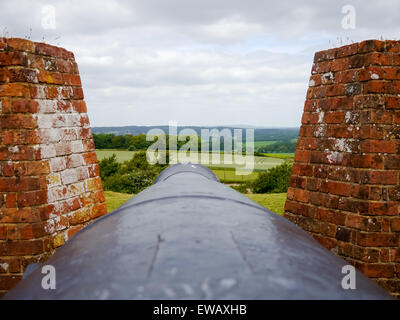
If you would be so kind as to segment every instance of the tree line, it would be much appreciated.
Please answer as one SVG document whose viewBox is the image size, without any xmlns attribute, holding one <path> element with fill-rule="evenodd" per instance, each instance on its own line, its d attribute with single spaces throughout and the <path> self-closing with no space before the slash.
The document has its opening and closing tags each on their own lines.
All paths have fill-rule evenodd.
<svg viewBox="0 0 400 320">
<path fill-rule="evenodd" d="M 264 145 L 257 148 L 256 147 L 256 151 L 259 153 L 295 153 L 297 141 L 278 141 L 274 143 L 269 145 Z"/>
<path fill-rule="evenodd" d="M 152 141 L 147 141 L 145 134 L 133 135 L 128 134 L 126 135 L 117 135 L 110 133 L 104 134 L 93 134 L 93 137 L 96 149 L 117 149 L 133 151 L 147 150 L 149 146 L 156 142 L 156 138 Z M 178 136 L 166 135 L 166 150 L 169 150 L 169 140 L 172 138 L 177 140 L 177 151 L 185 144 L 190 141 L 191 137 L 187 136 L 182 140 L 177 139 Z M 197 150 L 200 151 L 202 150 L 202 141 L 200 136 L 197 136 Z M 220 151 L 224 151 L 224 139 L 220 139 Z M 209 147 L 209 151 L 211 151 L 212 145 L 212 139 L 210 136 Z M 233 146 L 233 139 L 232 144 Z"/>
</svg>

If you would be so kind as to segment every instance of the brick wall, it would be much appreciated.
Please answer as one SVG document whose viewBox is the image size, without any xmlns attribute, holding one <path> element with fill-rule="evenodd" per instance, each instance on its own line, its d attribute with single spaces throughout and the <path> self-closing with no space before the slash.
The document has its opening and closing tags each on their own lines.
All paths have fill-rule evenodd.
<svg viewBox="0 0 400 320">
<path fill-rule="evenodd" d="M 75 233 L 94 219 L 106 213 L 104 198 L 91 131 L 85 105 L 78 68 L 72 53 L 60 48 L 45 44 L 19 39 L 0 38 L 0 297 L 20 280 L 26 266 L 30 263 L 44 260 Z"/>
<path fill-rule="evenodd" d="M 399 211 L 400 189 L 399 181 L 400 159 L 400 41 L 365 41 L 316 53 L 306 98 L 293 169 L 285 207 L 285 217 L 294 222 L 312 234 L 322 245 L 343 257 L 395 295 L 400 295 L 400 222 Z"/>
</svg>

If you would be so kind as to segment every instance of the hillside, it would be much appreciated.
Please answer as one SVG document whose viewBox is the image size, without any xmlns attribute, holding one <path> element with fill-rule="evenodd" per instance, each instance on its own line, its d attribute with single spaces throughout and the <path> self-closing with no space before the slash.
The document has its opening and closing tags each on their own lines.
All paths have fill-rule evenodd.
<svg viewBox="0 0 400 320">
<path fill-rule="evenodd" d="M 254 128 L 254 141 L 288 141 L 293 139 L 297 139 L 298 136 L 299 128 Z M 149 130 L 154 129 L 160 129 L 167 133 L 168 133 L 169 127 L 164 125 L 165 126 L 133 126 L 111 127 L 93 127 L 92 132 L 96 134 L 107 133 L 111 133 L 117 135 L 121 135 L 132 134 L 130 135 L 146 134 Z M 233 129 L 239 128 L 243 128 L 243 135 L 245 135 L 245 131 L 246 127 L 212 127 L 186 126 L 178 127 L 178 132 L 184 129 L 193 129 L 197 134 L 201 135 L 201 129 L 215 129 L 220 130 L 228 128 L 233 132 Z"/>
</svg>

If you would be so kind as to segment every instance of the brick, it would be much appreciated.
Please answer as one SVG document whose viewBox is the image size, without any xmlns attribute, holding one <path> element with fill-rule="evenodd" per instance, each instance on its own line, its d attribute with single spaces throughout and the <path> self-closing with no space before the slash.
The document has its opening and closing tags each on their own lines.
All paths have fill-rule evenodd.
<svg viewBox="0 0 400 320">
<path fill-rule="evenodd" d="M 290 212 L 301 215 L 306 216 L 312 217 L 312 214 L 309 209 L 311 208 L 309 206 L 302 203 L 296 202 L 289 199 L 288 199 L 285 204 L 285 212 Z"/>
<path fill-rule="evenodd" d="M 361 232 L 357 234 L 357 244 L 361 246 L 376 247 L 394 247 L 398 245 L 398 241 L 399 239 L 398 235 L 385 233 L 365 233 Z"/>
<path fill-rule="evenodd" d="M 359 95 L 354 98 L 354 106 L 358 109 L 366 109 L 373 108 L 377 109 L 382 107 L 385 103 L 385 98 L 379 95 L 367 95 L 369 96 L 363 95 Z"/>
<path fill-rule="evenodd" d="M 73 100 L 72 105 L 73 110 L 79 113 L 86 113 L 87 111 L 86 105 L 84 101 L 74 101 Z"/>
<path fill-rule="evenodd" d="M 0 275 L 0 290 L 8 290 L 15 286 L 22 278 L 22 276 L 20 275 Z"/>
<path fill-rule="evenodd" d="M 97 204 L 92 207 L 91 212 L 91 218 L 94 219 L 104 215 L 108 213 L 107 212 L 106 204 L 102 203 L 101 204 Z"/>
<path fill-rule="evenodd" d="M 309 192 L 304 190 L 300 189 L 289 188 L 288 191 L 288 196 L 287 194 L 288 199 L 292 199 L 301 202 L 308 202 L 309 198 Z"/>
<path fill-rule="evenodd" d="M 374 65 L 385 66 L 389 66 L 393 64 L 393 54 L 389 52 L 372 52 L 365 54 L 363 58 L 364 58 L 363 65 L 366 66 Z"/>
<path fill-rule="evenodd" d="M 351 193 L 352 188 L 351 184 L 339 182 L 329 181 L 328 184 L 328 188 L 329 192 L 333 194 L 345 196 L 349 196 Z"/>
<path fill-rule="evenodd" d="M 8 81 L 7 80 L 7 69 L 3 68 L 0 68 L 0 83 Z"/>
<path fill-rule="evenodd" d="M 306 150 L 297 150 L 295 156 L 295 161 L 302 162 L 309 162 L 310 158 L 310 151 Z"/>
<path fill-rule="evenodd" d="M 73 98 L 79 100 L 84 99 L 83 90 L 80 88 L 74 87 L 73 90 Z"/>
<path fill-rule="evenodd" d="M 36 48 L 35 53 L 39 55 L 42 55 L 55 57 L 65 59 L 74 59 L 74 57 L 73 53 L 61 48 L 50 45 L 49 44 L 39 43 L 35 43 Z"/>
<path fill-rule="evenodd" d="M 344 225 L 345 223 L 346 218 L 346 214 L 342 212 L 319 208 L 317 210 L 316 218 L 323 221 L 336 224 L 337 225 Z"/>
<path fill-rule="evenodd" d="M 352 237 L 352 231 L 349 229 L 342 227 L 338 227 L 336 231 L 335 238 L 339 241 L 347 242 L 351 242 Z"/>
<path fill-rule="evenodd" d="M 99 178 L 90 179 L 86 180 L 86 190 L 89 191 L 96 191 L 103 188 L 102 187 L 101 179 L 98 177 Z"/>
<path fill-rule="evenodd" d="M 400 68 L 396 67 L 385 67 L 383 68 L 384 72 L 384 75 L 385 79 L 390 80 L 400 80 Z"/>
<path fill-rule="evenodd" d="M 392 96 L 385 96 L 385 107 L 388 109 L 400 109 L 400 97 Z"/>
<path fill-rule="evenodd" d="M 400 218 L 394 218 L 390 220 L 391 230 L 391 231 L 396 232 L 400 232 Z"/>
<path fill-rule="evenodd" d="M 389 155 L 385 157 L 385 169 L 389 169 L 400 170 L 400 155 Z"/>
<path fill-rule="evenodd" d="M 14 52 L 0 52 L 0 66 L 17 66 L 15 65 L 23 66 L 27 66 L 28 64 L 28 60 L 27 55 L 25 55 L 21 52 L 16 51 Z"/>
<path fill-rule="evenodd" d="M 38 83 L 38 74 L 37 70 L 33 69 L 23 68 L 14 68 L 8 70 L 8 74 L 9 82 L 19 82 L 34 83 Z"/>
<path fill-rule="evenodd" d="M 394 268 L 392 265 L 384 264 L 372 264 L 358 263 L 357 262 L 356 267 L 367 276 L 373 278 L 392 278 L 394 275 Z"/>
<path fill-rule="evenodd" d="M 335 239 L 328 237 L 320 235 L 314 234 L 313 233 L 313 238 L 317 241 L 323 246 L 329 250 L 330 250 L 336 247 L 337 243 L 336 239 Z"/>
<path fill-rule="evenodd" d="M 79 210 L 75 211 L 69 215 L 69 221 L 70 225 L 74 225 L 81 224 L 85 222 L 90 220 L 90 208 L 89 208 L 86 207 Z"/>
<path fill-rule="evenodd" d="M 385 47 L 385 41 L 373 40 L 367 40 L 359 43 L 358 50 L 359 53 L 365 53 L 379 51 L 384 51 Z"/>
<path fill-rule="evenodd" d="M 366 81 L 373 80 L 386 79 L 386 75 L 385 70 L 384 68 L 377 66 L 371 66 L 364 69 L 361 69 L 357 71 L 357 80 L 360 81 Z"/>
<path fill-rule="evenodd" d="M 41 205 L 46 203 L 47 201 L 47 191 L 45 190 L 39 190 L 41 191 L 22 192 L 19 194 L 18 199 L 18 206 L 21 207 L 25 207 Z"/>
<path fill-rule="evenodd" d="M 89 153 L 85 153 L 83 157 L 84 157 L 85 162 L 87 165 L 92 164 L 98 163 L 97 162 L 97 156 L 95 152 L 87 152 Z"/>
<path fill-rule="evenodd" d="M 392 293 L 400 292 L 400 280 L 394 279 L 380 279 L 376 281 L 378 284 L 388 291 Z M 394 294 L 395 299 L 396 297 L 399 298 L 399 295 Z"/>
<path fill-rule="evenodd" d="M 383 163 L 384 165 L 383 157 L 379 155 L 372 155 L 366 154 L 368 155 L 352 155 L 351 163 L 353 167 L 358 168 L 366 168 L 379 169 L 383 169 Z"/>
<path fill-rule="evenodd" d="M 342 57 L 344 58 L 336 59 L 331 63 L 331 65 L 330 70 L 335 71 L 340 71 L 348 69 L 349 63 L 349 59 L 346 57 Z"/>
<path fill-rule="evenodd" d="M 22 97 L 29 98 L 30 94 L 28 86 L 24 84 L 16 83 L 9 83 L 11 84 L 6 84 L 0 85 L 0 96 L 7 97 Z"/>
<path fill-rule="evenodd" d="M 8 48 L 11 48 L 18 51 L 29 52 L 34 53 L 35 51 L 35 47 L 34 43 L 28 40 L 17 38 L 7 38 L 6 41 Z"/>
<path fill-rule="evenodd" d="M 358 52 L 358 48 L 359 44 L 357 43 L 353 43 L 355 44 L 348 45 L 341 47 L 337 50 L 336 57 L 339 58 L 354 55 Z"/>
<path fill-rule="evenodd" d="M 386 45 L 385 50 L 388 52 L 399 53 L 400 51 L 400 45 L 399 41 L 386 40 Z"/>
<path fill-rule="evenodd" d="M 355 55 L 350 57 L 349 58 L 349 67 L 350 69 L 355 68 L 361 68 L 365 63 L 365 56 L 363 55 Z"/>
<path fill-rule="evenodd" d="M 397 92 L 396 86 L 393 82 L 389 81 L 376 80 L 372 80 L 365 83 L 364 82 L 363 89 L 363 93 L 366 94 L 374 93 L 389 94 L 396 94 Z"/>
<path fill-rule="evenodd" d="M 375 184 L 380 184 L 384 185 L 397 184 L 398 182 L 398 174 L 400 174 L 396 171 L 392 171 L 387 170 L 383 171 L 369 171 L 365 172 L 362 176 L 362 183 Z"/>
<path fill-rule="evenodd" d="M 370 215 L 397 215 L 399 214 L 398 207 L 399 206 L 397 202 L 370 202 L 369 205 L 369 211 L 368 211 Z"/>
<path fill-rule="evenodd" d="M 343 123 L 345 118 L 345 113 L 343 112 L 329 112 L 325 114 L 324 118 L 324 122 L 327 123 Z"/>
<path fill-rule="evenodd" d="M 38 111 L 38 107 L 39 105 L 37 101 L 31 100 L 20 99 L 18 100 L 14 100 L 11 105 L 11 109 L 13 113 L 37 113 Z"/>
<path fill-rule="evenodd" d="M 348 214 L 346 217 L 345 225 L 348 227 L 361 230 L 366 231 L 376 232 L 381 231 L 381 226 L 376 218 L 372 218 L 353 214 Z"/>
<path fill-rule="evenodd" d="M 19 240 L 21 241 L 0 242 L 0 256 L 11 256 L 26 255 L 30 255 L 39 254 L 44 252 L 43 241 L 41 240 Z"/>
</svg>

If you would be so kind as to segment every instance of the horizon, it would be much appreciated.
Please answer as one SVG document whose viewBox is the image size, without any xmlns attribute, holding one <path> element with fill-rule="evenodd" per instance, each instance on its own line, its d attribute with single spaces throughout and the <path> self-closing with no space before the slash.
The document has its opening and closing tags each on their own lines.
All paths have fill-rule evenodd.
<svg viewBox="0 0 400 320">
<path fill-rule="evenodd" d="M 300 125 L 296 127 L 294 125 L 293 127 L 287 126 L 265 126 L 241 125 L 234 125 L 236 124 L 231 125 L 227 124 L 227 125 L 220 124 L 216 125 L 202 125 L 178 124 L 177 127 L 186 127 L 207 128 L 215 128 L 219 127 L 234 128 L 239 128 L 246 129 L 244 128 L 263 129 L 299 129 Z M 90 126 L 93 128 L 115 128 L 136 127 L 169 127 L 169 125 L 167 124 L 149 125 L 140 125 L 134 124 L 132 125 L 110 126 Z"/>
</svg>

